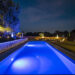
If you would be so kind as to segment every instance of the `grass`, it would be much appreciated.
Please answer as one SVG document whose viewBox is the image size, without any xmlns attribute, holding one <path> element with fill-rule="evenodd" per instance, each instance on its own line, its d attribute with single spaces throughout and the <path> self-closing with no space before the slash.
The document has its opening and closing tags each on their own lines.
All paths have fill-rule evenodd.
<svg viewBox="0 0 75 75">
<path fill-rule="evenodd" d="M 64 48 L 73 52 L 75 52 L 75 42 L 69 41 L 65 41 L 63 42 L 58 42 L 54 43 Z"/>
</svg>

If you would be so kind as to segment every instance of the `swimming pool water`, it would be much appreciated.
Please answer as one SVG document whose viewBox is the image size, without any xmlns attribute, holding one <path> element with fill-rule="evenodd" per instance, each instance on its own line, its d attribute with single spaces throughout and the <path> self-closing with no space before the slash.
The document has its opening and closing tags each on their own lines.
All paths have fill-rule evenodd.
<svg viewBox="0 0 75 75">
<path fill-rule="evenodd" d="M 24 45 L 24 46 L 13 53 L 5 59 L 4 60 L 0 62 L 0 74 L 75 74 L 75 63 L 70 60 L 71 58 L 69 60 L 69 57 L 64 55 L 64 54 L 60 52 L 47 43 L 43 41 L 31 41 L 27 43 Z"/>
</svg>

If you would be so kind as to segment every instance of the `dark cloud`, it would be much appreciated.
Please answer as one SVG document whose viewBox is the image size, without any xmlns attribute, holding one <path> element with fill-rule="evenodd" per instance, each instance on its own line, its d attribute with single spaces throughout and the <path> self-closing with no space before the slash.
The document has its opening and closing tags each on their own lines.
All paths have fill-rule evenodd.
<svg viewBox="0 0 75 75">
<path fill-rule="evenodd" d="M 75 28 L 75 21 L 74 23 L 75 19 L 75 0 L 17 0 L 19 1 L 22 8 L 22 11 L 20 15 L 21 25 L 22 25 L 21 28 L 22 29 L 26 31 L 41 31 L 41 27 L 43 31 L 48 30 L 46 31 L 51 31 L 59 29 L 62 30 L 70 30 L 74 28 Z M 54 28 L 53 29 L 53 30 L 50 29 Z"/>
</svg>

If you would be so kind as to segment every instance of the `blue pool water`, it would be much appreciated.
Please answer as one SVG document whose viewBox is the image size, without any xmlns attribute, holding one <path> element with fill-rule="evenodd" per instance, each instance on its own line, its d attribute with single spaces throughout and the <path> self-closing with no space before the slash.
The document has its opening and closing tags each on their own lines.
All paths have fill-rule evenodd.
<svg viewBox="0 0 75 75">
<path fill-rule="evenodd" d="M 66 56 L 62 53 L 57 50 L 47 43 L 43 41 L 31 41 L 27 43 L 26 43 L 23 47 L 13 53 L 5 59 L 4 60 L 0 62 L 0 74 L 75 74 L 75 65 L 74 60 L 73 60 L 67 56 Z"/>
</svg>

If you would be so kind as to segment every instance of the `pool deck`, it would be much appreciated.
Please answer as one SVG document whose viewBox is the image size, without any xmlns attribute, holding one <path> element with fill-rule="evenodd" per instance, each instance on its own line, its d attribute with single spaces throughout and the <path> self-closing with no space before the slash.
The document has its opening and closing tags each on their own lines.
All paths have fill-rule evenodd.
<svg viewBox="0 0 75 75">
<path fill-rule="evenodd" d="M 48 43 L 63 53 L 68 56 L 72 59 L 75 60 L 75 52 L 71 52 L 71 51 L 61 47 L 49 41 L 45 41 Z"/>
</svg>

